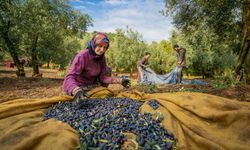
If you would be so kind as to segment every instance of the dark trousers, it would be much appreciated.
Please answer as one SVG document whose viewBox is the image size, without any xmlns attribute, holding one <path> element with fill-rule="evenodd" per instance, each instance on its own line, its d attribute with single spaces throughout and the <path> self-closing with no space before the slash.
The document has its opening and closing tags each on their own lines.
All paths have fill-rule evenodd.
<svg viewBox="0 0 250 150">
<path fill-rule="evenodd" d="M 178 67 L 177 78 L 177 83 L 181 83 L 183 78 L 183 68 L 185 67 L 180 66 Z"/>
</svg>

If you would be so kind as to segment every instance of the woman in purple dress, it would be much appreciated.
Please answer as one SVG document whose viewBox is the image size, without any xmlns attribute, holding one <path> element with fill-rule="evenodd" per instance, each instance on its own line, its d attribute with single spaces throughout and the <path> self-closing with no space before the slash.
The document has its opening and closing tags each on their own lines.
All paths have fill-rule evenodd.
<svg viewBox="0 0 250 150">
<path fill-rule="evenodd" d="M 78 101 L 86 96 L 87 91 L 102 84 L 121 84 L 125 87 L 128 88 L 130 85 L 130 80 L 126 79 L 119 78 L 115 78 L 110 76 L 109 69 L 106 63 L 105 53 L 107 50 L 109 46 L 109 40 L 106 34 L 98 32 L 88 43 L 88 45 L 87 49 L 81 51 L 75 56 L 68 74 L 67 75 L 64 80 L 63 86 L 63 90 L 69 95 L 75 96 L 74 97 L 74 101 Z"/>
</svg>

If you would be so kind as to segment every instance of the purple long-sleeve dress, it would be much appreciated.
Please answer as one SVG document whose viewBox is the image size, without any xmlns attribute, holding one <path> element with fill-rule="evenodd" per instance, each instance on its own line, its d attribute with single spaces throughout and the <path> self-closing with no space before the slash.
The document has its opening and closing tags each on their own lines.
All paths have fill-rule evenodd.
<svg viewBox="0 0 250 150">
<path fill-rule="evenodd" d="M 100 59 L 96 59 L 96 56 L 90 54 L 88 50 L 87 49 L 79 52 L 75 57 L 72 63 L 72 65 L 66 77 L 65 77 L 63 85 L 63 89 L 67 94 L 72 95 L 74 90 L 80 87 L 84 86 L 88 86 L 96 83 L 98 79 L 101 83 L 109 84 L 120 83 L 121 78 L 115 78 L 108 76 L 108 69 L 105 56 L 104 56 Z"/>
</svg>

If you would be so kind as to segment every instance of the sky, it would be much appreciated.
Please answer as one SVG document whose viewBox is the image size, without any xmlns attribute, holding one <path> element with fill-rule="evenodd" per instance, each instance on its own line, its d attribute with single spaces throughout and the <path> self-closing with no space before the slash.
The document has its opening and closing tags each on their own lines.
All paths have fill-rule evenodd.
<svg viewBox="0 0 250 150">
<path fill-rule="evenodd" d="M 162 14 L 158 12 L 164 9 L 164 0 L 70 0 L 70 4 L 77 10 L 81 11 L 82 13 L 86 13 L 90 15 L 93 20 L 93 27 L 88 27 L 88 32 L 96 31 L 103 32 L 115 32 L 115 29 L 120 28 L 125 30 L 127 26 L 133 30 L 139 32 L 143 36 L 143 40 L 150 44 L 153 41 L 159 42 L 162 40 L 168 40 L 171 35 L 171 30 L 174 28 L 171 24 L 172 19 L 162 15 Z"/>
</svg>

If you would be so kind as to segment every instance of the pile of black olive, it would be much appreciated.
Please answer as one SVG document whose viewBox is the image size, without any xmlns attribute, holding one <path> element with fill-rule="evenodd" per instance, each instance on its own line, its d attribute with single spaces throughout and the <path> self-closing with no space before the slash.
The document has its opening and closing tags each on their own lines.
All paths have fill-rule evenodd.
<svg viewBox="0 0 250 150">
<path fill-rule="evenodd" d="M 121 145 L 127 140 L 123 132 L 130 132 L 136 134 L 136 141 L 138 144 L 140 149 L 150 150 L 155 149 L 163 149 L 161 150 L 176 149 L 176 140 L 171 132 L 168 131 L 161 126 L 159 121 L 153 119 L 152 114 L 148 113 L 140 114 L 139 109 L 143 103 L 143 102 L 138 101 L 127 98 L 111 98 L 99 99 L 87 99 L 82 101 L 78 104 L 71 102 L 62 102 L 52 106 L 48 110 L 45 116 L 45 120 L 52 118 L 68 123 L 72 127 L 78 131 L 80 135 L 80 140 L 81 144 L 80 149 L 98 149 L 102 150 L 117 149 L 121 149 Z"/>
<path fill-rule="evenodd" d="M 151 106 L 155 111 L 158 107 L 159 108 L 160 105 L 158 101 L 153 99 L 148 101 L 148 105 Z"/>
</svg>

